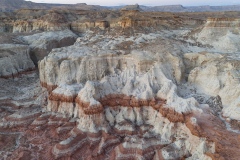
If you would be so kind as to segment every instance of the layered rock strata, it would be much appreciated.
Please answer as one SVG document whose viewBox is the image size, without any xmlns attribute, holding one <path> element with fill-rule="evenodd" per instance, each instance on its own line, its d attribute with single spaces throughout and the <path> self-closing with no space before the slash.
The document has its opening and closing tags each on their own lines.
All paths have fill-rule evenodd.
<svg viewBox="0 0 240 160">
<path fill-rule="evenodd" d="M 46 87 L 52 93 L 51 100 L 61 100 L 68 102 L 74 99 L 77 93 L 81 96 L 75 100 L 81 103 L 89 103 L 94 105 L 100 103 L 95 99 L 103 99 L 109 95 L 118 95 L 122 96 L 121 94 L 134 97 L 125 97 L 131 100 L 131 105 L 136 106 L 148 105 L 150 99 L 152 99 L 159 95 L 158 97 L 165 99 L 169 93 L 162 93 L 161 89 L 173 90 L 173 92 L 168 96 L 173 96 L 174 98 L 169 101 L 172 103 L 179 98 L 174 96 L 175 89 L 174 84 L 165 77 L 164 73 L 160 74 L 159 72 L 162 72 L 160 68 L 151 66 L 154 62 L 152 58 L 147 59 L 146 56 L 143 60 L 144 52 L 134 52 L 130 58 L 130 55 L 124 56 L 119 56 L 115 55 L 98 57 L 84 57 L 74 54 L 73 55 L 78 56 L 80 61 L 83 57 L 83 60 L 78 64 L 73 66 L 71 62 L 73 60 L 63 60 L 59 69 L 58 66 L 53 66 L 53 64 L 60 60 L 59 57 L 63 58 L 60 53 L 55 54 L 55 57 L 52 51 L 51 55 L 39 63 L 40 69 L 40 77 L 42 86 Z M 191 110 L 196 103 L 193 99 L 185 100 L 180 98 L 179 100 L 183 102 L 183 106 L 179 111 L 187 112 Z M 73 89 L 71 83 L 75 86 L 79 83 L 79 92 Z M 101 80 L 99 83 L 85 82 L 89 79 L 97 81 Z M 70 70 L 75 71 L 68 73 L 64 72 L 64 70 Z M 51 73 L 51 78 L 54 74 L 56 79 L 49 79 Z M 63 87 L 66 87 L 67 91 L 65 96 Z M 75 74 L 76 70 L 79 70 L 79 74 Z M 181 73 L 181 71 L 176 71 L 175 74 Z M 88 48 L 82 48 L 82 52 L 87 49 Z M 55 98 L 59 94 L 61 98 Z M 167 67 L 174 68 L 174 66 L 165 66 Z M 114 76 L 108 76 L 105 74 L 110 74 Z M 60 73 L 55 71 L 60 69 Z M 130 105 L 128 101 L 125 105 Z M 85 97 L 81 97 L 82 93 Z M 53 109 L 57 107 L 49 107 Z M 89 91 L 92 93 L 89 96 Z M 82 85 L 85 87 L 81 89 Z M 75 68 L 70 69 L 71 67 Z M 63 85 L 64 83 L 68 84 Z M 62 85 L 58 85 L 62 83 Z"/>
<path fill-rule="evenodd" d="M 37 31 L 58 31 L 63 30 L 70 29 L 70 26 L 67 19 L 62 15 L 58 13 L 58 12 L 54 10 L 51 10 L 49 11 L 43 15 L 40 13 L 39 15 L 35 13 L 34 14 L 34 10 L 32 14 L 34 15 L 35 14 L 35 16 L 33 16 L 29 19 L 28 20 L 24 19 L 19 19 L 13 22 L 15 23 L 12 24 L 13 29 L 12 32 L 15 33 L 23 33 L 28 32 L 26 33 Z M 40 17 L 38 19 L 34 18 L 36 17 Z M 18 11 L 21 12 L 21 11 L 22 10 Z"/>
<path fill-rule="evenodd" d="M 78 123 L 75 130 L 70 137 L 59 144 L 55 145 L 48 155 L 48 158 L 60 158 L 81 155 L 87 158 L 90 155 L 97 158 L 104 159 L 105 156 L 109 156 L 116 160 L 120 157 L 133 158 L 141 157 L 146 159 L 150 159 L 162 157 L 166 159 L 177 159 L 185 156 L 190 157 L 191 154 L 197 157 L 203 157 L 207 158 L 206 152 L 214 153 L 214 143 L 194 137 L 192 135 L 191 131 L 188 131 L 189 137 L 181 141 L 175 131 L 181 128 L 186 131 L 189 129 L 185 125 L 188 116 L 193 112 L 202 112 L 197 102 L 194 98 L 184 99 L 177 95 L 177 86 L 172 82 L 172 76 L 176 82 L 181 81 L 182 65 L 183 64 L 177 55 L 169 55 L 163 58 L 168 59 L 167 63 L 163 59 L 162 55 L 138 51 L 133 51 L 128 55 L 118 55 L 114 50 L 96 50 L 92 48 L 82 47 L 77 43 L 73 46 L 62 49 L 55 49 L 39 63 L 40 77 L 42 86 L 48 89 L 50 95 L 48 99 L 47 111 L 64 113 L 71 117 L 76 118 Z M 94 147 L 98 147 L 89 153 L 83 148 Z M 124 140 L 109 135 L 124 136 Z M 184 149 L 177 151 L 178 145 Z M 198 147 L 204 151 L 197 153 Z M 161 150 L 158 156 L 154 153 Z M 168 76 L 170 70 L 174 70 Z M 173 142 L 175 136 L 177 141 Z M 192 148 L 186 147 L 190 144 Z M 105 142 L 107 145 L 102 146 Z M 108 138 L 104 138 L 109 134 Z M 200 137 L 204 135 L 197 135 Z"/>
<path fill-rule="evenodd" d="M 97 27 L 103 30 L 104 30 L 110 27 L 110 25 L 111 25 L 109 21 L 101 20 L 97 20 L 99 21 L 87 21 L 83 22 L 79 21 L 75 21 L 71 23 L 71 30 L 75 32 L 82 33 L 84 33 L 90 29 L 90 28 Z"/>
<path fill-rule="evenodd" d="M 223 123 L 209 113 L 210 109 L 205 104 L 199 107 L 203 110 L 202 115 L 196 112 L 186 117 L 184 123 L 171 123 L 168 119 L 163 117 L 159 111 L 147 106 L 139 107 L 124 107 L 120 106 L 110 107 L 105 107 L 105 114 L 87 115 L 79 119 L 74 118 L 58 113 L 42 111 L 41 107 L 35 106 L 27 107 L 21 109 L 17 112 L 6 117 L 0 121 L 0 128 L 1 134 L 8 133 L 8 144 L 13 144 L 0 149 L 4 151 L 10 147 L 8 152 L 0 152 L 0 155 L 6 159 L 30 158 L 39 157 L 39 159 L 61 159 L 65 158 L 73 160 L 80 157 L 88 159 L 120 159 L 123 157 L 127 159 L 143 158 L 146 159 L 178 159 L 182 158 L 193 159 L 219 159 L 223 156 L 227 159 L 233 159 L 239 157 L 238 138 L 238 134 L 226 130 Z M 88 126 L 95 124 L 94 128 Z M 85 121 L 80 125 L 81 121 Z M 227 142 L 231 142 L 230 146 Z"/>
<path fill-rule="evenodd" d="M 17 34 L 22 33 L 30 33 L 44 31 L 57 31 L 69 29 L 75 32 L 81 33 L 85 33 L 90 30 L 95 29 L 107 30 L 113 29 L 130 28 L 128 27 L 145 28 L 147 31 L 149 26 L 151 26 L 158 30 L 165 28 L 177 28 L 182 27 L 186 25 L 192 27 L 198 26 L 204 23 L 204 20 L 191 18 L 191 14 L 189 17 L 183 16 L 175 16 L 175 13 L 166 13 L 156 12 L 153 14 L 145 12 L 129 11 L 110 11 L 108 10 L 95 12 L 91 11 L 82 10 L 76 9 L 78 10 L 56 9 L 49 10 L 31 9 L 24 9 L 18 10 L 14 12 L 8 13 L 0 13 L 0 32 L 8 32 Z M 141 10 L 139 7 L 134 9 Z M 87 7 L 87 5 L 84 6 Z"/>
<path fill-rule="evenodd" d="M 239 19 L 229 18 L 208 18 L 206 23 L 201 27 L 196 29 L 196 30 L 191 31 L 190 35 L 193 35 L 194 39 L 198 42 L 202 43 L 204 45 L 210 45 L 218 52 L 223 52 L 221 53 L 228 52 L 232 52 L 230 53 L 238 52 L 240 51 L 240 47 L 238 43 L 237 43 L 239 40 L 239 36 L 238 36 L 240 32 L 239 27 L 240 27 L 240 23 Z"/>
<path fill-rule="evenodd" d="M 231 27 L 229 28 L 234 27 L 240 27 L 239 23 L 239 19 L 229 18 L 209 18 L 208 17 L 207 22 L 205 25 L 206 28 L 210 28 L 215 27 L 213 28 L 218 27 L 216 28 L 221 27 Z"/>
<path fill-rule="evenodd" d="M 1 44 L 0 47 L 0 78 L 12 78 L 17 77 L 21 74 L 23 74 L 27 72 L 27 71 L 31 71 L 35 70 L 35 67 L 31 59 L 30 58 L 29 51 L 29 47 L 26 45 L 8 44 Z"/>
<path fill-rule="evenodd" d="M 124 7 L 120 10 L 123 11 L 129 11 L 133 10 L 138 11 L 144 11 L 138 6 L 140 5 L 129 5 Z"/>
</svg>

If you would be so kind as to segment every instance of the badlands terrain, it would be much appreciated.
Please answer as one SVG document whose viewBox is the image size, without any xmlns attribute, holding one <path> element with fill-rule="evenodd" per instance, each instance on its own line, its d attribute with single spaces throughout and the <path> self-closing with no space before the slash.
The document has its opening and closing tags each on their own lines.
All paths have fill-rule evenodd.
<svg viewBox="0 0 240 160">
<path fill-rule="evenodd" d="M 44 0 L 42 1 L 43 3 L 35 3 L 28 0 L 29 1 L 23 0 L 0 0 L 0 11 L 3 12 L 10 12 L 15 11 L 19 9 L 57 9 L 67 9 L 82 10 L 101 11 L 106 10 L 106 9 L 118 11 L 124 8 L 124 9 L 132 7 L 136 7 L 136 5 L 132 5 L 124 6 L 126 5 L 118 6 L 107 6 L 93 5 L 89 5 L 85 3 L 69 4 L 60 4 L 52 3 L 53 1 L 49 3 L 45 3 L 44 4 Z M 139 7 L 141 11 L 150 12 L 156 11 L 161 12 L 209 12 L 230 11 L 240 11 L 240 5 L 235 5 L 215 6 L 211 6 L 207 5 L 203 6 L 190 6 L 174 5 L 154 6 L 148 6 L 140 5 Z M 230 4 L 237 4 L 237 0 L 229 3 Z M 70 2 L 66 1 L 65 3 L 72 3 Z M 89 2 L 90 4 L 89 0 L 84 2 Z M 222 3 L 219 3 L 215 5 L 218 5 Z M 128 3 L 132 3 L 134 2 L 130 2 Z"/>
<path fill-rule="evenodd" d="M 240 12 L 216 12 L 184 13 L 124 11 L 92 11 L 57 9 L 48 10 L 30 9 L 23 9 L 12 12 L 0 12 L 0 160 L 96 160 L 119 159 L 176 160 L 239 160 L 240 156 L 240 29 Z"/>
</svg>

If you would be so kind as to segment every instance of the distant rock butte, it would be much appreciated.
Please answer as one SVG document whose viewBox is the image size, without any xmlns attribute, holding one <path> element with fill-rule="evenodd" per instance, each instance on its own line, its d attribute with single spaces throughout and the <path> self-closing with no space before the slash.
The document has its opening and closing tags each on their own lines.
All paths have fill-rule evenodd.
<svg viewBox="0 0 240 160">
<path fill-rule="evenodd" d="M 144 11 L 138 6 L 140 5 L 129 5 L 124 7 L 120 10 L 123 11 L 128 11 L 133 10 L 140 11 Z"/>
</svg>

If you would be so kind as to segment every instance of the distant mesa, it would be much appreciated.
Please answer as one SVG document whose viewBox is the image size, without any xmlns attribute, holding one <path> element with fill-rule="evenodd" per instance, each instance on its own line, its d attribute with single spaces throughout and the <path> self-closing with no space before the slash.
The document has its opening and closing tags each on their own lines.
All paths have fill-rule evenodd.
<svg viewBox="0 0 240 160">
<path fill-rule="evenodd" d="M 88 5 L 85 3 L 77 3 L 77 5 Z"/>
<path fill-rule="evenodd" d="M 151 12 L 209 12 L 230 11 L 240 11 L 240 5 L 217 6 L 194 6 L 188 7 L 180 5 L 176 5 L 154 6 L 147 6 L 135 4 L 136 5 L 118 6 L 107 6 L 93 5 L 89 5 L 85 3 L 69 4 L 62 4 L 40 3 L 35 3 L 30 1 L 20 0 L 0 0 L 0 12 L 12 12 L 19 9 L 46 9 L 44 10 L 59 9 L 80 10 L 102 11 L 108 9 L 115 11 L 130 11 Z"/>
<path fill-rule="evenodd" d="M 236 5 L 220 6 L 200 6 L 184 7 L 181 5 L 168 5 L 164 6 L 141 6 L 141 8 L 145 11 L 150 12 L 154 11 L 165 12 L 211 12 L 228 11 L 240 11 L 240 5 Z"/>
<path fill-rule="evenodd" d="M 122 8 L 121 11 L 127 11 L 136 10 L 142 12 L 145 10 L 141 9 L 139 5 L 137 4 L 135 5 L 128 5 Z"/>
<path fill-rule="evenodd" d="M 35 3 L 30 1 L 20 0 L 0 0 L 0 12 L 11 12 L 20 9 L 56 9 L 64 9 L 81 10 L 89 10 L 100 11 L 106 9 L 106 8 L 99 6 L 91 5 L 87 5 L 86 3 L 68 4 L 60 4 L 42 3 Z"/>
</svg>

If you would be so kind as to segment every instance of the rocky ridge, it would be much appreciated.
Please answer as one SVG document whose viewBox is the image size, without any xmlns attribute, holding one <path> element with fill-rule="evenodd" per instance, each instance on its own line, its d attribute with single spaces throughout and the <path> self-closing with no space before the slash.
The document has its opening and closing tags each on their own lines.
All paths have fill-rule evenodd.
<svg viewBox="0 0 240 160">
<path fill-rule="evenodd" d="M 129 11 L 133 10 L 138 11 L 143 11 L 140 7 L 139 5 L 129 5 L 124 7 L 120 10 L 123 11 Z"/>
<path fill-rule="evenodd" d="M 130 10 L 135 9 L 147 12 L 210 12 L 231 11 L 240 11 L 240 5 L 216 6 L 197 6 L 187 7 L 180 5 L 175 5 L 155 6 L 145 6 L 141 5 L 141 6 L 136 8 L 136 5 L 120 6 L 109 6 L 89 5 L 85 4 L 87 3 L 66 4 L 61 4 L 41 3 L 35 3 L 30 1 L 20 0 L 1 0 L 0 3 L 1 4 L 0 11 L 3 12 L 12 12 L 19 9 L 61 9 L 80 10 L 101 11 L 108 9 L 113 10 L 119 10 L 123 8 Z"/>
<path fill-rule="evenodd" d="M 164 6 L 141 6 L 141 7 L 144 11 L 151 12 L 155 11 L 160 12 L 212 12 L 229 11 L 240 11 L 240 5 L 236 5 L 218 6 L 199 6 L 185 7 L 181 5 L 168 5 Z"/>
<path fill-rule="evenodd" d="M 84 4 L 86 3 L 80 3 L 72 5 L 73 4 L 58 4 L 40 3 L 35 3 L 30 1 L 20 0 L 0 0 L 0 6 L 1 4 L 0 11 L 3 12 L 11 12 L 20 9 L 52 9 L 56 8 L 69 9 L 88 10 L 104 10 L 105 8 L 100 6 L 90 5 Z"/>
<path fill-rule="evenodd" d="M 150 13 L 131 11 L 93 11 L 73 10 L 61 9 L 45 10 L 33 9 L 35 10 L 27 9 L 23 9 L 10 13 L 0 12 L 0 22 L 1 20 L 0 29 L 1 32 L 20 33 L 26 33 L 40 31 L 54 31 L 66 29 L 69 29 L 77 33 L 84 33 L 91 28 L 98 27 L 102 29 L 121 27 L 145 27 L 152 26 L 155 28 L 177 28 L 185 26 L 194 27 L 199 26 L 199 24 L 203 24 L 206 18 L 201 19 L 197 19 L 193 16 L 196 14 L 191 13 L 187 16 L 185 15 L 177 16 L 173 13 L 159 13 L 161 12 Z M 239 17 L 239 14 L 232 14 L 227 12 L 227 17 Z M 214 13 L 210 15 L 217 18 L 220 13 Z"/>
</svg>

